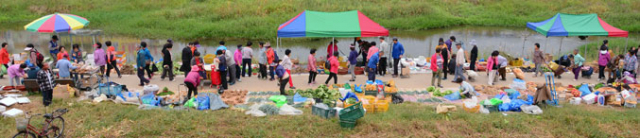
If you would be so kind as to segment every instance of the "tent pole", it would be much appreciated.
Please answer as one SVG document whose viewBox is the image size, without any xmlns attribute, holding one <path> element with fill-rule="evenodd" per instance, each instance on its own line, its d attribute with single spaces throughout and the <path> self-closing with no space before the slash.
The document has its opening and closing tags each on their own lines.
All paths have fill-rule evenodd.
<svg viewBox="0 0 640 138">
<path fill-rule="evenodd" d="M 279 37 L 277 37 L 276 42 L 277 47 L 276 51 L 279 50 Z"/>
<path fill-rule="evenodd" d="M 559 56 L 560 56 L 562 52 L 561 51 L 562 46 L 564 37 L 562 37 L 560 42 L 559 51 L 558 52 Z"/>
</svg>

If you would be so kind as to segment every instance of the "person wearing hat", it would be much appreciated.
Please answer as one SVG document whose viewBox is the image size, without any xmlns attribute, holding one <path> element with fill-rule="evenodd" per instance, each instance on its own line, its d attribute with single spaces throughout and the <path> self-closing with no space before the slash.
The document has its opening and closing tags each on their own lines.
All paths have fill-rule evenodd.
<svg viewBox="0 0 640 138">
<path fill-rule="evenodd" d="M 448 49 L 446 44 L 445 43 L 443 38 L 439 38 L 438 42 L 438 46 L 436 46 L 436 49 L 441 49 L 441 54 L 443 58 L 443 65 L 444 65 L 442 69 L 441 69 L 443 73 L 442 80 L 446 80 L 449 70 L 449 66 L 450 53 L 451 53 Z"/>
<path fill-rule="evenodd" d="M 357 59 L 358 53 L 355 48 L 355 46 L 353 43 L 350 47 L 351 52 L 350 53 L 348 57 L 349 65 L 349 72 L 351 73 L 352 79 L 351 77 L 350 81 L 353 82 L 356 80 L 355 68 L 357 63 Z"/>
<path fill-rule="evenodd" d="M 458 50 L 456 56 L 457 54 L 456 60 L 455 74 L 454 78 L 460 78 L 464 80 L 465 80 L 465 78 L 463 74 L 464 68 L 463 70 L 463 66 L 464 64 L 466 59 L 464 58 L 466 57 L 464 51 L 464 49 L 462 47 L 462 43 L 456 43 L 456 47 Z"/>
<path fill-rule="evenodd" d="M 191 59 L 193 58 L 193 54 L 197 51 L 193 42 L 189 42 L 187 47 L 183 48 L 181 57 L 182 59 L 182 64 L 180 68 L 180 71 L 184 72 L 185 78 L 191 70 Z"/>
<path fill-rule="evenodd" d="M 184 81 L 185 84 L 188 89 L 187 98 L 187 99 L 191 99 L 191 95 L 197 96 L 198 95 L 197 88 L 203 78 L 200 74 L 200 70 L 199 66 L 195 65 L 191 67 L 192 70 L 190 71 Z"/>
<path fill-rule="evenodd" d="M 49 47 L 51 56 L 53 60 L 54 65 L 57 61 L 57 55 L 59 51 L 58 48 L 58 42 L 57 44 L 58 39 L 57 35 L 53 35 L 50 41 L 49 42 Z"/>
<path fill-rule="evenodd" d="M 102 44 L 99 42 L 98 42 L 94 44 L 95 49 L 96 48 L 94 52 L 94 61 L 95 65 L 99 67 L 101 75 L 105 73 L 106 58 L 106 54 L 102 48 Z"/>
<path fill-rule="evenodd" d="M 401 57 L 402 59 L 405 51 L 404 48 L 402 44 L 398 42 L 398 39 L 394 37 L 393 40 L 393 49 L 392 53 L 393 61 L 394 62 L 393 65 L 394 72 L 393 77 L 397 77 L 399 75 L 398 71 L 398 67 Z"/>
<path fill-rule="evenodd" d="M 26 78 L 25 72 L 24 69 L 28 66 L 24 63 L 22 64 L 16 64 L 12 65 L 7 69 L 7 73 L 9 77 L 10 86 L 16 86 L 21 85 L 21 78 Z"/>
<path fill-rule="evenodd" d="M 258 57 L 259 65 L 259 79 L 267 79 L 267 67 L 268 61 L 267 63 L 266 47 L 264 46 L 264 42 L 259 42 L 259 59 Z"/>
<path fill-rule="evenodd" d="M 474 70 L 475 72 L 476 68 L 476 63 L 478 55 L 478 50 L 475 40 L 473 40 L 469 43 L 474 47 L 471 49 L 470 56 L 470 70 Z"/>
<path fill-rule="evenodd" d="M 29 52 L 29 60 L 30 60 L 32 64 L 34 64 L 39 67 L 42 67 L 42 63 L 43 61 L 37 59 L 38 55 L 43 55 L 36 49 L 35 49 L 33 44 L 29 43 L 24 50 Z"/>
<path fill-rule="evenodd" d="M 378 74 L 382 76 L 386 75 L 387 65 L 388 65 L 387 62 L 388 59 L 386 54 L 385 55 L 381 55 L 379 63 L 380 65 L 379 64 Z M 389 43 L 386 42 L 384 37 L 379 37 L 380 41 L 380 46 L 379 50 L 383 52 L 383 53 L 389 53 L 390 48 Z"/>
<path fill-rule="evenodd" d="M 252 73 L 252 65 L 253 51 L 251 47 L 252 46 L 252 42 L 248 41 L 246 47 L 242 48 L 242 77 L 245 77 L 245 75 L 249 77 L 251 77 Z"/>
</svg>

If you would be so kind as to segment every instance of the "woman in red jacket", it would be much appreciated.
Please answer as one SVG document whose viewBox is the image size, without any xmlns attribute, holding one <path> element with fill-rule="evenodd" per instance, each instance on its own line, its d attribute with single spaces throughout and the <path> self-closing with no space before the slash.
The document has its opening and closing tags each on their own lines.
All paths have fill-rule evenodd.
<svg viewBox="0 0 640 138">
<path fill-rule="evenodd" d="M 9 44 L 5 42 L 3 43 L 2 44 L 2 48 L 0 50 L 0 63 L 4 65 L 6 69 L 7 67 L 8 69 L 8 64 L 10 60 L 10 56 L 6 48 L 6 46 Z"/>
<path fill-rule="evenodd" d="M 488 85 L 493 85 L 498 75 L 496 75 L 499 68 L 499 63 L 497 58 L 499 54 L 499 52 L 497 51 L 493 51 L 490 57 L 489 57 L 487 61 L 487 65 L 486 70 L 487 68 L 487 74 L 489 78 L 488 79 Z"/>
<path fill-rule="evenodd" d="M 441 84 L 443 70 L 444 60 L 441 54 L 442 49 L 438 48 L 437 50 L 436 48 L 436 53 L 432 55 L 431 59 L 430 60 L 431 63 L 430 68 L 432 71 L 432 78 L 431 85 L 435 87 L 434 83 L 437 78 L 438 83 L 437 87 L 443 88 Z"/>
<path fill-rule="evenodd" d="M 327 86 L 329 82 L 333 77 L 334 79 L 334 84 L 337 84 L 338 79 L 337 76 L 339 66 L 339 62 L 337 58 L 339 54 L 338 52 L 334 52 L 333 56 L 330 57 L 328 61 L 330 62 L 330 72 L 329 76 L 326 81 L 325 83 Z"/>
</svg>

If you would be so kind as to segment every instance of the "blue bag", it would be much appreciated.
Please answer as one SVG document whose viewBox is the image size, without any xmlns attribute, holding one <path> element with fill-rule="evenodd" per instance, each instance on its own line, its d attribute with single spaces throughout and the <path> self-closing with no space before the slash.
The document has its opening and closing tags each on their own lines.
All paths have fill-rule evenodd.
<svg viewBox="0 0 640 138">
<path fill-rule="evenodd" d="M 518 91 L 516 91 L 511 94 L 509 94 L 509 98 L 512 99 L 517 99 L 517 97 L 521 95 L 520 94 Z"/>
<path fill-rule="evenodd" d="M 453 93 L 448 95 L 445 95 L 444 98 L 450 100 L 450 101 L 459 100 L 460 98 L 460 93 L 461 92 L 457 91 Z"/>
<path fill-rule="evenodd" d="M 303 102 L 307 101 L 307 97 L 303 97 L 298 93 L 296 93 L 293 97 L 293 102 Z"/>
<path fill-rule="evenodd" d="M 498 94 L 493 98 L 502 99 L 502 97 L 506 96 L 503 94 Z"/>
<path fill-rule="evenodd" d="M 362 90 L 363 85 L 362 84 L 358 86 L 357 84 L 354 89 L 354 90 L 359 93 L 360 93 L 364 92 Z"/>
<path fill-rule="evenodd" d="M 151 105 L 155 106 L 159 104 L 155 97 L 156 96 L 151 93 L 144 95 L 139 99 L 141 100 L 143 104 Z"/>
<path fill-rule="evenodd" d="M 581 93 L 581 96 L 584 96 L 590 94 L 591 92 L 588 86 L 589 85 L 583 85 L 578 89 Z"/>
<path fill-rule="evenodd" d="M 352 92 L 348 92 L 345 96 L 345 97 L 339 100 L 344 101 L 349 98 L 354 98 L 356 101 L 357 103 L 359 101 L 358 97 L 353 93 Z"/>
<path fill-rule="evenodd" d="M 197 101 L 198 105 L 197 109 L 200 110 L 206 110 L 210 109 L 210 100 L 208 96 L 200 96 L 196 98 L 196 103 Z"/>
</svg>

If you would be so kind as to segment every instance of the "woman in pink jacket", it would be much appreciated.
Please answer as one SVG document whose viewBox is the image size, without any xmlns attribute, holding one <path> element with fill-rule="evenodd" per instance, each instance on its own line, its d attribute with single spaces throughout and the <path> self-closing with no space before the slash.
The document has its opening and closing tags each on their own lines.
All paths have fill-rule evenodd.
<svg viewBox="0 0 640 138">
<path fill-rule="evenodd" d="M 188 74 L 184 81 L 185 84 L 188 89 L 188 92 L 187 99 L 191 99 L 191 95 L 192 93 L 197 96 L 198 92 L 197 93 L 197 88 L 203 78 L 204 77 L 201 77 L 199 72 L 200 70 L 200 69 L 197 65 L 193 65 L 195 66 L 192 66 L 191 70 Z"/>
<path fill-rule="evenodd" d="M 499 64 L 498 59 L 499 52 L 497 51 L 493 51 L 490 57 L 488 58 L 487 63 L 487 67 L 486 67 L 489 78 L 488 79 L 488 85 L 493 85 L 494 81 L 495 82 L 497 75 L 496 75 L 499 68 Z"/>
<path fill-rule="evenodd" d="M 310 51 L 310 55 L 308 57 L 308 66 L 307 68 L 309 72 L 309 79 L 308 81 L 309 85 L 316 84 L 315 79 L 318 73 L 317 70 L 316 60 L 315 55 L 316 49 L 311 49 Z"/>
<path fill-rule="evenodd" d="M 331 56 L 329 60 L 331 68 L 330 69 L 330 73 L 328 78 L 325 83 L 327 86 L 329 82 L 333 77 L 334 79 L 334 84 L 337 84 L 338 79 L 337 76 L 339 66 L 339 62 L 337 58 L 339 54 L 338 52 L 334 52 L 333 55 L 334 56 Z"/>
<path fill-rule="evenodd" d="M 436 49 L 436 53 L 432 55 L 431 59 L 430 60 L 431 63 L 430 68 L 432 71 L 432 78 L 431 85 L 435 87 L 434 83 L 437 78 L 438 83 L 437 87 L 443 88 L 443 86 L 441 84 L 443 70 L 444 60 L 441 54 L 441 51 L 444 49 Z"/>
</svg>

